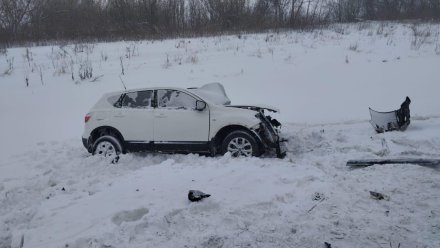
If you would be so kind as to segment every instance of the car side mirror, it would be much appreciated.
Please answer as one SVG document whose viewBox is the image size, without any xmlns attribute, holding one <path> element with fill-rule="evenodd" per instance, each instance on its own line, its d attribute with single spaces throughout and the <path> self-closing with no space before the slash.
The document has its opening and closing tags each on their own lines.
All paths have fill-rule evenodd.
<svg viewBox="0 0 440 248">
<path fill-rule="evenodd" d="M 197 100 L 196 103 L 196 108 L 194 108 L 198 111 L 203 111 L 206 107 L 206 103 L 203 101 Z"/>
</svg>

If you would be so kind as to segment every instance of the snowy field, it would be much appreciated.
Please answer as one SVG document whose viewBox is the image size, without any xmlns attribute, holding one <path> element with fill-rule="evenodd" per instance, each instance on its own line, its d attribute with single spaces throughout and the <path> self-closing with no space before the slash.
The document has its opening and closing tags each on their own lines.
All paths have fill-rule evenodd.
<svg viewBox="0 0 440 248">
<path fill-rule="evenodd" d="M 0 248 L 19 247 L 121 247 L 325 247 L 324 241 L 335 247 L 440 247 L 440 170 L 413 165 L 380 165 L 359 169 L 350 169 L 345 166 L 347 159 L 370 158 L 440 158 L 440 24 L 361 23 L 349 25 L 338 25 L 310 32 L 287 32 L 158 41 L 145 41 L 20 48 L 12 48 L 0 56 Z M 194 155 L 127 154 L 115 165 L 89 155 L 81 144 L 84 115 L 103 93 L 122 89 L 121 78 L 129 88 L 163 85 L 183 87 L 200 86 L 209 82 L 223 83 L 233 104 L 263 103 L 281 108 L 278 118 L 284 123 L 283 132 L 289 138 L 288 155 L 285 159 L 266 158 L 231 158 L 226 155 L 213 158 Z M 381 112 L 397 109 L 406 96 L 410 97 L 413 120 L 407 131 L 376 134 L 368 122 L 368 106 Z M 189 203 L 186 196 L 189 189 L 198 189 L 213 195 L 199 203 Z M 386 194 L 390 199 L 378 201 L 370 197 L 369 190 Z M 94 71 L 92 77 L 82 81 L 79 75 L 90 69 Z"/>
</svg>

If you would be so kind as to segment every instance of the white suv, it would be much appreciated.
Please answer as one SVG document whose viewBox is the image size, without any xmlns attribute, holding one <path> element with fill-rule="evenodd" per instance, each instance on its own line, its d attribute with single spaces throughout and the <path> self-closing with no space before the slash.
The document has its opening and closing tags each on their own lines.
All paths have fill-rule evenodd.
<svg viewBox="0 0 440 248">
<path fill-rule="evenodd" d="M 276 120 L 264 114 L 265 110 L 277 112 L 275 108 L 256 106 L 238 106 L 231 105 L 222 85 L 218 83 L 213 83 L 197 88 L 184 89 L 159 87 L 124 91 L 105 94 L 95 105 L 85 117 L 85 128 L 82 138 L 83 144 L 90 153 L 102 155 L 108 157 L 116 157 L 120 153 L 140 151 L 153 151 L 177 153 L 208 153 L 212 155 L 230 152 L 232 156 L 258 156 L 269 150 L 275 150 L 278 156 L 282 158 L 284 154 L 280 146 L 280 132 L 281 124 Z"/>
</svg>

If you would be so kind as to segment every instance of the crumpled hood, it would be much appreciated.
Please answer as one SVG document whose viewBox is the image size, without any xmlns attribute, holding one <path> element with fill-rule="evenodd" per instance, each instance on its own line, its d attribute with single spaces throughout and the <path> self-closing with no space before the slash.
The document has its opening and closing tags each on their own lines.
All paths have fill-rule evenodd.
<svg viewBox="0 0 440 248">
<path fill-rule="evenodd" d="M 218 83 L 210 83 L 197 88 L 189 88 L 188 90 L 211 102 L 215 104 L 222 105 L 227 105 L 231 103 L 231 101 L 227 96 L 224 88 L 222 84 Z"/>
<path fill-rule="evenodd" d="M 245 109 L 257 111 L 263 110 L 267 110 L 275 113 L 279 112 L 279 109 L 271 106 L 262 104 L 252 105 L 230 105 L 231 101 L 226 94 L 225 90 L 222 84 L 218 83 L 210 83 L 197 88 L 188 88 L 188 90 L 213 103 L 218 105 L 222 105 L 226 107 L 229 107 Z"/>
<path fill-rule="evenodd" d="M 228 107 L 239 108 L 246 109 L 258 111 L 263 110 L 267 110 L 275 113 L 279 112 L 279 109 L 268 105 L 260 104 L 256 104 L 258 105 L 227 105 L 224 107 Z"/>
</svg>

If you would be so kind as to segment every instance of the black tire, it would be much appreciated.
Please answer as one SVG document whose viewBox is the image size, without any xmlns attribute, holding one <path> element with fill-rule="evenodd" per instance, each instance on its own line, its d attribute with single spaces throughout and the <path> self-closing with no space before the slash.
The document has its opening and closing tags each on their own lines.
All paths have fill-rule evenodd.
<svg viewBox="0 0 440 248">
<path fill-rule="evenodd" d="M 232 156 L 236 157 L 237 156 L 249 156 L 244 154 L 246 154 L 257 157 L 260 156 L 260 148 L 258 143 L 254 137 L 248 132 L 243 130 L 238 130 L 232 132 L 227 135 L 223 141 L 221 146 L 221 150 L 222 154 L 224 154 L 228 152 L 231 152 Z M 246 142 L 240 144 L 244 146 L 240 148 L 236 147 L 234 143 L 236 144 L 238 140 L 239 145 L 241 140 Z M 230 150 L 235 147 L 239 150 L 239 151 L 234 154 L 234 152 Z M 251 152 L 247 152 L 247 151 L 249 147 L 251 148 Z"/>
<path fill-rule="evenodd" d="M 112 159 L 112 163 L 116 163 L 119 159 L 119 155 L 122 153 L 123 149 L 121 142 L 116 138 L 113 136 L 109 135 L 105 135 L 100 137 L 94 142 L 92 150 L 93 151 L 92 155 L 100 155 Z"/>
</svg>

